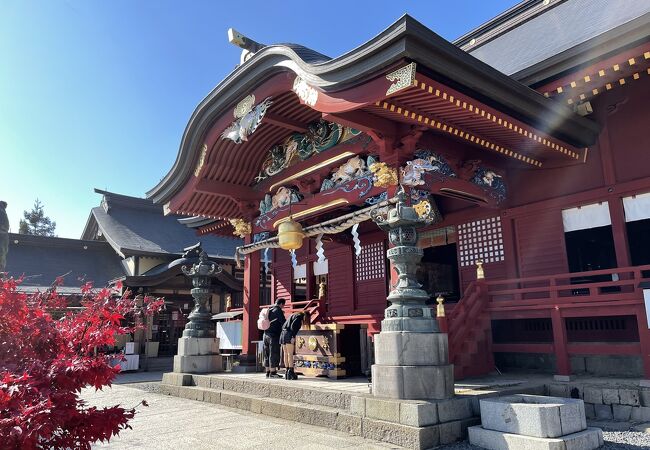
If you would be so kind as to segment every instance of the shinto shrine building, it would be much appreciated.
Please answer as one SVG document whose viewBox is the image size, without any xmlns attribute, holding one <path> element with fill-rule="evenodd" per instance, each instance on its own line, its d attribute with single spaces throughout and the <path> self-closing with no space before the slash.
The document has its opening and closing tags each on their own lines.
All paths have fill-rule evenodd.
<svg viewBox="0 0 650 450">
<path fill-rule="evenodd" d="M 378 332 L 392 275 L 387 263 L 388 237 L 369 218 L 386 211 L 401 184 L 419 213 L 433 222 L 418 235 L 424 255 L 418 276 L 435 310 L 438 299 L 444 303 L 451 357 L 458 378 L 511 369 L 533 369 L 564 376 L 580 373 L 650 378 L 650 332 L 643 291 L 650 276 L 650 108 L 650 3 L 630 0 L 624 8 L 610 8 L 602 1 L 525 1 L 452 43 L 406 15 L 378 35 L 342 56 L 331 58 L 297 44 L 263 45 L 231 30 L 230 41 L 243 48 L 241 63 L 200 103 L 190 118 L 173 168 L 147 195 L 168 212 L 195 218 L 185 220 L 201 234 L 240 235 L 246 243 L 236 251 L 244 269 L 242 368 L 253 360 L 260 335 L 256 322 L 261 305 L 286 297 L 290 309 L 309 309 L 312 336 L 297 345 L 297 363 L 307 374 L 336 376 L 363 372 L 368 367 L 373 334 Z M 304 233 L 301 247 L 292 252 L 279 248 L 278 227 L 292 219 Z"/>
</svg>

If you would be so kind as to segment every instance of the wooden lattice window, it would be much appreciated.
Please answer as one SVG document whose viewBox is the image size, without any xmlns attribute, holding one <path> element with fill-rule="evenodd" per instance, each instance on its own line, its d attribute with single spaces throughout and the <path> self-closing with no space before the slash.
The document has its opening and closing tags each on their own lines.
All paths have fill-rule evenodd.
<svg viewBox="0 0 650 450">
<path fill-rule="evenodd" d="M 500 217 L 489 218 L 478 220 L 464 224 L 458 226 L 458 237 L 460 260 L 460 266 L 471 266 L 475 264 L 478 259 L 486 263 L 498 262 L 504 260 L 504 252 L 502 228 Z"/>
<path fill-rule="evenodd" d="M 384 242 L 377 242 L 368 244 L 361 245 L 361 253 L 356 258 L 356 281 L 366 281 L 376 279 L 384 279 L 385 277 L 386 256 L 385 255 Z"/>
</svg>

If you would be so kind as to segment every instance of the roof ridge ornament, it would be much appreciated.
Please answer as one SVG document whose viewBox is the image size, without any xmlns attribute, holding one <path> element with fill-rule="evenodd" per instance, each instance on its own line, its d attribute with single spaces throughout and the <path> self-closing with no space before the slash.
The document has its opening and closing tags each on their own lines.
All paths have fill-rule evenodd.
<svg viewBox="0 0 650 450">
<path fill-rule="evenodd" d="M 387 96 L 407 88 L 413 86 L 415 81 L 416 67 L 416 63 L 413 62 L 386 75 L 386 79 L 392 83 L 386 92 Z"/>
<path fill-rule="evenodd" d="M 240 65 L 247 61 L 249 59 L 258 51 L 265 46 L 249 38 L 238 32 L 233 28 L 228 28 L 228 39 L 230 43 L 243 49 L 240 58 Z"/>
</svg>

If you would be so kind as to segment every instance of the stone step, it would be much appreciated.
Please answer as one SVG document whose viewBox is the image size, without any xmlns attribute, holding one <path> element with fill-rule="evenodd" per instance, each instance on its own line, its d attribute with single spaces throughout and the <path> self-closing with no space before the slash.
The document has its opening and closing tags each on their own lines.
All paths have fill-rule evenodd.
<svg viewBox="0 0 650 450">
<path fill-rule="evenodd" d="M 467 428 L 477 424 L 478 418 L 451 421 L 446 423 L 423 427 L 412 426 L 361 416 L 350 412 L 349 404 L 339 403 L 338 407 L 326 406 L 317 402 L 313 403 L 297 400 L 295 396 L 291 399 L 271 397 L 265 394 L 276 392 L 274 384 L 270 382 L 268 392 L 263 388 L 255 393 L 227 390 L 223 384 L 219 388 L 196 386 L 180 386 L 163 383 L 159 386 L 162 393 L 192 400 L 202 401 L 273 417 L 335 430 L 408 448 L 424 449 L 458 440 L 462 435 L 466 435 Z M 224 380 L 224 378 L 209 377 L 211 382 L 216 379 Z M 207 380 L 199 378 L 200 382 L 205 385 Z M 290 387 L 294 392 L 300 388 Z M 266 383 L 249 383 L 262 385 Z M 230 383 L 224 383 L 230 388 Z M 220 386 L 217 381 L 216 386 Z"/>
<path fill-rule="evenodd" d="M 185 385 L 189 384 L 206 388 L 251 394 L 273 398 L 296 401 L 306 404 L 311 404 L 340 409 L 349 409 L 351 394 L 327 389 L 317 389 L 301 387 L 299 382 L 289 382 L 277 379 L 263 380 L 248 380 L 241 377 L 234 377 L 219 375 L 196 375 L 174 374 L 164 374 L 165 377 L 176 375 L 192 377 Z M 167 381 L 163 377 L 163 382 L 179 385 L 181 383 Z"/>
</svg>

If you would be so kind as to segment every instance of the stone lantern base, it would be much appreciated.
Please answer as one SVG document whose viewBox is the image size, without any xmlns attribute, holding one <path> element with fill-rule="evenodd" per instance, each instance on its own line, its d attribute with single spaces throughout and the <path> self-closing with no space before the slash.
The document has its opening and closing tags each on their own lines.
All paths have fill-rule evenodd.
<svg viewBox="0 0 650 450">
<path fill-rule="evenodd" d="M 440 400 L 449 399 L 454 396 L 454 386 L 453 365 L 448 363 L 448 334 L 435 332 L 431 333 L 423 333 L 404 331 L 383 331 L 375 336 L 375 363 L 372 367 L 372 392 L 374 396 L 398 399 L 421 400 Z"/>
<path fill-rule="evenodd" d="M 182 373 L 214 373 L 223 371 L 222 358 L 220 354 L 218 338 L 204 337 L 200 338 L 194 337 L 181 337 L 178 341 L 178 350 L 173 362 L 173 372 Z"/>
</svg>

